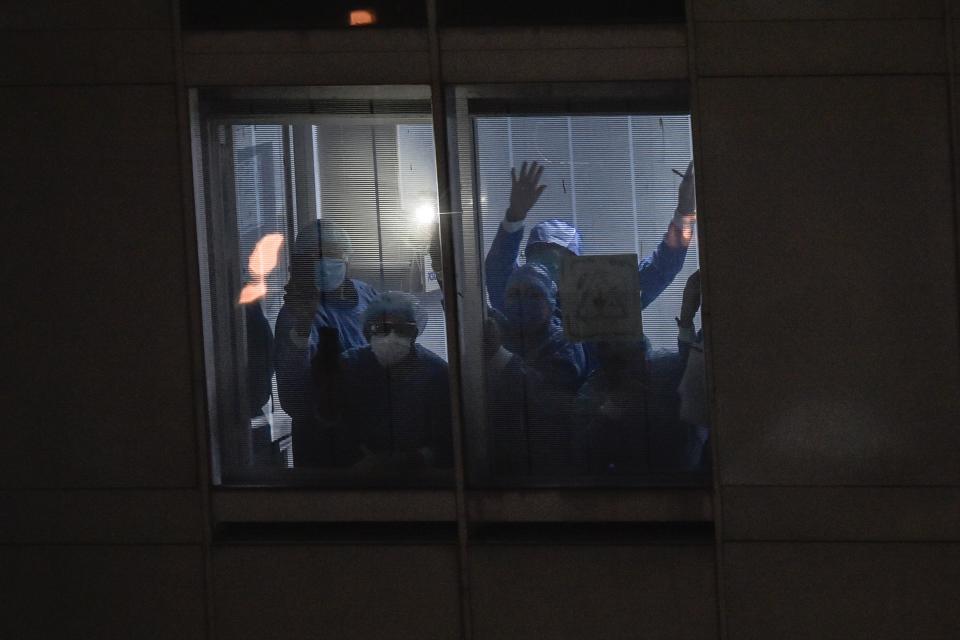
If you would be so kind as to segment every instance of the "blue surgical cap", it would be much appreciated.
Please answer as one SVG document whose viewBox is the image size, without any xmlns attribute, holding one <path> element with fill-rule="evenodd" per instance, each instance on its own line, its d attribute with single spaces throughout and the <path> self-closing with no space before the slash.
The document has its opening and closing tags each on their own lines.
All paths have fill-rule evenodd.
<svg viewBox="0 0 960 640">
<path fill-rule="evenodd" d="M 523 284 L 534 287 L 543 293 L 546 299 L 552 307 L 556 306 L 558 289 L 556 284 L 549 275 L 547 271 L 543 266 L 533 263 L 527 263 L 514 271 L 508 279 L 506 286 L 507 291 L 519 284 Z"/>
<path fill-rule="evenodd" d="M 580 255 L 581 236 L 573 226 L 559 219 L 550 219 L 539 223 L 531 229 L 526 246 L 528 251 L 532 245 L 539 243 L 552 244 L 568 250 L 576 255 Z"/>
<path fill-rule="evenodd" d="M 425 329 L 428 319 L 428 314 L 415 297 L 407 293 L 395 291 L 389 291 L 380 294 L 371 301 L 364 311 L 363 324 L 365 331 L 371 324 L 388 322 L 399 323 L 406 323 L 417 326 L 418 334 Z"/>
<path fill-rule="evenodd" d="M 294 255 L 315 258 L 319 257 L 320 252 L 326 252 L 350 254 L 352 247 L 349 235 L 340 227 L 331 221 L 324 219 L 320 219 L 313 223 L 309 223 L 301 228 L 296 239 L 294 250 Z"/>
</svg>

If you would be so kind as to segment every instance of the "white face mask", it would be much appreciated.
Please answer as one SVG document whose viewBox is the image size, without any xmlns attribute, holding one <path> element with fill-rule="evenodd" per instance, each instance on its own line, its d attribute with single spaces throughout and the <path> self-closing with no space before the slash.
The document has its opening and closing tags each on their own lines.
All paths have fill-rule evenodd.
<svg viewBox="0 0 960 640">
<path fill-rule="evenodd" d="M 374 354 L 380 364 L 385 367 L 395 364 L 407 356 L 411 350 L 411 339 L 398 335 L 394 332 L 384 335 L 380 334 L 371 336 L 370 340 L 370 344 Z"/>
</svg>

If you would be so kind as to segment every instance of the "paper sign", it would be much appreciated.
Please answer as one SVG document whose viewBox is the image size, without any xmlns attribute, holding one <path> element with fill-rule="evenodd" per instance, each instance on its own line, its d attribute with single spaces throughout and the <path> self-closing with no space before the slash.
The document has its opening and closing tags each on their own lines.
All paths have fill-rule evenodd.
<svg viewBox="0 0 960 640">
<path fill-rule="evenodd" d="M 573 341 L 636 339 L 642 337 L 641 296 L 637 254 L 620 254 L 600 256 L 565 256 L 561 266 L 560 291 L 564 329 L 567 338 Z"/>
<path fill-rule="evenodd" d="M 439 282 L 437 272 L 441 265 L 434 266 L 433 263 L 432 258 L 429 254 L 424 256 L 424 274 L 425 278 L 424 285 L 424 292 L 430 292 L 439 289 Z"/>
</svg>

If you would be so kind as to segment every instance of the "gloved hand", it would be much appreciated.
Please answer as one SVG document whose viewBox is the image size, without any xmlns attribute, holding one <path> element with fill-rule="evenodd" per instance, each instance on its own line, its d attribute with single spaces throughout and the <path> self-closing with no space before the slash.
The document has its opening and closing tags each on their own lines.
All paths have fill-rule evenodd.
<svg viewBox="0 0 960 640">
<path fill-rule="evenodd" d="M 491 308 L 487 308 L 488 316 L 484 319 L 482 345 L 485 368 L 487 375 L 499 376 L 511 360 L 512 354 L 503 347 L 503 331 L 501 323 L 505 323 L 506 319 L 498 312 Z"/>
<path fill-rule="evenodd" d="M 689 276 L 685 285 L 682 296 L 682 301 L 678 325 L 683 328 L 688 328 L 693 326 L 693 320 L 701 304 L 701 293 L 700 274 L 698 269 Z"/>
<path fill-rule="evenodd" d="M 299 349 L 306 349 L 317 307 L 320 303 L 320 294 L 313 285 L 297 287 L 288 286 L 284 301 L 284 308 L 288 310 L 291 315 L 292 321 L 288 337 L 291 342 Z"/>
<path fill-rule="evenodd" d="M 518 178 L 515 168 L 511 169 L 512 186 L 510 197 L 510 205 L 506 213 L 505 219 L 509 222 L 518 222 L 524 220 L 545 189 L 547 185 L 540 185 L 539 181 L 543 172 L 543 167 L 534 161 L 529 164 L 525 161 L 521 167 L 521 171 Z"/>
<path fill-rule="evenodd" d="M 694 166 L 692 161 L 691 161 L 678 189 L 678 202 L 676 211 L 676 215 L 683 216 L 696 215 L 697 209 L 695 186 Z"/>
<path fill-rule="evenodd" d="M 488 316 L 484 321 L 483 328 L 483 342 L 482 340 L 484 359 L 488 360 L 494 356 L 498 352 L 502 345 L 502 341 L 501 332 L 498 324 L 493 317 Z"/>
<path fill-rule="evenodd" d="M 292 315 L 292 319 L 295 325 L 304 325 L 308 327 L 312 324 L 316 310 L 321 301 L 320 292 L 311 284 L 296 284 L 292 283 L 287 285 L 284 301 L 284 305 Z"/>
</svg>

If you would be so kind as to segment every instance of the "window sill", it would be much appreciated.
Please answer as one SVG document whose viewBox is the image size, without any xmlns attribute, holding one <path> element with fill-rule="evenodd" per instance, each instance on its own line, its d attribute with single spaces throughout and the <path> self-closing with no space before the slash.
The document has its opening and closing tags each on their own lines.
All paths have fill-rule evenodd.
<svg viewBox="0 0 960 640">
<path fill-rule="evenodd" d="M 668 488 L 591 489 L 538 489 L 470 490 L 466 493 L 470 523 L 638 522 L 643 523 L 686 522 L 709 523 L 713 520 L 712 491 L 708 488 Z M 212 493 L 213 520 L 216 524 L 233 523 L 375 522 L 456 522 L 455 492 L 451 489 L 367 489 L 215 488 Z"/>
</svg>

